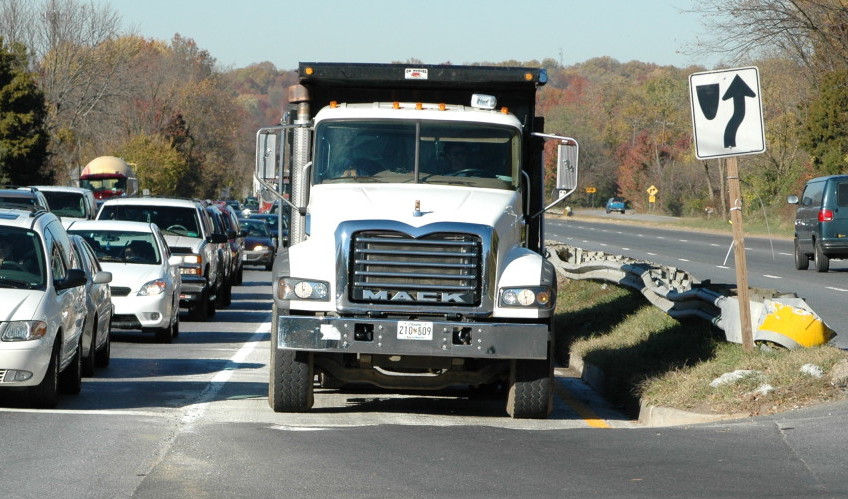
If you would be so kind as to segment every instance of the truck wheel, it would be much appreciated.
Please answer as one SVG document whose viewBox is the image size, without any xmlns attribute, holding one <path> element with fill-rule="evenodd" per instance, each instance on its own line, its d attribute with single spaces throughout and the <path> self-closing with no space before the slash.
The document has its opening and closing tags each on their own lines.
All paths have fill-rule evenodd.
<svg viewBox="0 0 848 499">
<path fill-rule="evenodd" d="M 506 409 L 509 415 L 514 418 L 545 419 L 553 410 L 553 365 L 549 355 L 549 360 L 514 360 L 511 368 L 509 389 Z"/>
<path fill-rule="evenodd" d="M 797 270 L 807 270 L 809 266 L 809 257 L 801 251 L 799 243 L 796 237 L 794 243 L 794 248 L 795 266 Z"/>
<path fill-rule="evenodd" d="M 276 339 L 273 339 L 272 344 L 269 389 L 269 404 L 275 412 L 306 412 L 313 406 L 314 381 L 313 356 L 312 352 L 285 350 L 281 350 L 276 347 Z M 272 337 L 276 338 L 276 334 L 272 330 Z"/>
<path fill-rule="evenodd" d="M 37 385 L 29 388 L 28 392 L 30 405 L 36 408 L 48 409 L 55 407 L 58 401 L 58 389 L 59 345 L 60 337 L 57 335 L 51 355 L 48 368 L 42 381 Z"/>
<path fill-rule="evenodd" d="M 818 272 L 828 272 L 829 268 L 829 259 L 823 252 L 820 242 L 817 240 L 814 245 L 815 250 L 815 254 L 814 258 L 815 262 L 815 270 Z"/>
<path fill-rule="evenodd" d="M 82 371 L 82 336 L 80 336 L 77 345 L 76 352 L 70 364 L 59 375 L 59 391 L 66 394 L 77 394 L 81 391 Z"/>
<path fill-rule="evenodd" d="M 209 305 L 208 292 L 202 292 L 196 299 L 194 303 L 191 305 L 190 312 L 191 319 L 197 321 L 205 321 L 209 315 Z"/>
</svg>

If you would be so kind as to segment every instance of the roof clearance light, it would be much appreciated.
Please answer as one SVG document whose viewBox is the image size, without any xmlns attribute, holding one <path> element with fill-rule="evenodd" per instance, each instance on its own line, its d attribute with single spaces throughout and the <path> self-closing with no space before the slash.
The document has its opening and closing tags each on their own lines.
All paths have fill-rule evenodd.
<svg viewBox="0 0 848 499">
<path fill-rule="evenodd" d="M 400 103 L 398 101 L 394 101 L 392 104 L 392 108 L 395 109 L 400 109 Z"/>
<path fill-rule="evenodd" d="M 422 110 L 423 108 L 423 103 L 421 102 L 417 102 L 415 105 L 415 109 L 418 110 Z"/>
<path fill-rule="evenodd" d="M 311 67 L 306 67 L 305 70 L 306 75 L 312 75 L 314 71 L 315 70 Z"/>
<path fill-rule="evenodd" d="M 495 96 L 482 94 L 473 94 L 471 98 L 471 107 L 482 109 L 486 109 L 491 110 L 495 109 L 497 104 L 497 100 Z"/>
<path fill-rule="evenodd" d="M 501 108 L 500 112 L 503 114 L 509 114 L 509 109 L 505 106 Z"/>
<path fill-rule="evenodd" d="M 331 100 L 329 104 L 330 108 L 337 108 L 338 106 L 338 102 L 334 100 L 332 102 Z"/>
<path fill-rule="evenodd" d="M 441 111 L 445 111 L 446 109 L 446 104 L 444 103 L 439 103 L 438 108 Z"/>
</svg>

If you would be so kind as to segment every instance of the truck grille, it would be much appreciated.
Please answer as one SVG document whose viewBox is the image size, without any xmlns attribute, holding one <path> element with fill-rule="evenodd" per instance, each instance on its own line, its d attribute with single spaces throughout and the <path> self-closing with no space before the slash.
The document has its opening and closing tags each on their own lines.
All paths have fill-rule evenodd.
<svg viewBox="0 0 848 499">
<path fill-rule="evenodd" d="M 451 233 L 436 233 L 417 238 L 395 231 L 362 231 L 352 236 L 350 301 L 358 303 L 390 303 L 400 305 L 476 306 L 480 304 L 481 290 L 482 245 L 479 237 L 471 234 Z"/>
</svg>

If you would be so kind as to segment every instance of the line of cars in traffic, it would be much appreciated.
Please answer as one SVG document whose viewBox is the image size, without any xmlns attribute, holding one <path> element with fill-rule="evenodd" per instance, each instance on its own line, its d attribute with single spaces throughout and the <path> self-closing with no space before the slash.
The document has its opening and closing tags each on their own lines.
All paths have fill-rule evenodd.
<svg viewBox="0 0 848 499">
<path fill-rule="evenodd" d="M 265 219 L 240 219 L 234 209 L 225 203 L 173 198 L 125 197 L 105 200 L 95 215 L 96 205 L 90 191 L 78 188 L 48 186 L 19 189 L 0 189 L 0 392 L 23 392 L 31 406 L 43 408 L 56 406 L 59 393 L 79 393 L 82 377 L 93 375 L 95 368 L 108 366 L 111 349 L 110 331 L 113 327 L 153 333 L 157 342 L 169 343 L 179 335 L 179 307 L 186 307 L 192 320 L 205 320 L 232 301 L 232 286 L 242 284 L 244 265 L 259 264 L 270 269 L 277 248 Z M 260 232 L 268 237 L 258 242 L 253 237 Z"/>
</svg>

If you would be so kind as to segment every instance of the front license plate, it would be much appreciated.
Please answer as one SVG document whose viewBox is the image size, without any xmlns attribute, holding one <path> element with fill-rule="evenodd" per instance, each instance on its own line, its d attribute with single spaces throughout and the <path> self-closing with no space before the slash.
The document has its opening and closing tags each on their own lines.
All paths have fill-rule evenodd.
<svg viewBox="0 0 848 499">
<path fill-rule="evenodd" d="M 425 321 L 399 321 L 398 324 L 397 335 L 398 339 L 411 340 L 432 340 L 433 336 L 433 323 Z"/>
</svg>

